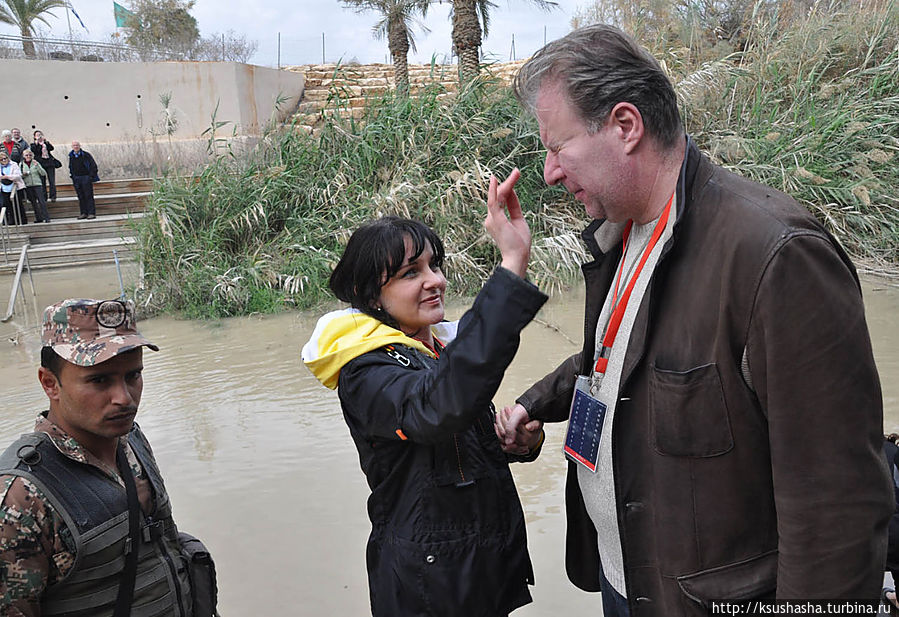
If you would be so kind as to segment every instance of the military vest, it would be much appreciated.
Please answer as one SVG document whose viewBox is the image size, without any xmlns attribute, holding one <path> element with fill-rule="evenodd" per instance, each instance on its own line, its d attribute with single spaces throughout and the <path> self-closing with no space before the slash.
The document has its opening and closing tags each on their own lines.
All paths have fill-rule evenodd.
<svg viewBox="0 0 899 617">
<path fill-rule="evenodd" d="M 129 513 L 125 488 L 95 467 L 75 461 L 61 453 L 45 433 L 24 434 L 0 456 L 0 475 L 15 475 L 28 479 L 40 489 L 65 522 L 75 544 L 75 563 L 67 575 L 46 588 L 41 601 L 41 614 L 45 617 L 73 614 L 88 617 L 110 617 L 113 613 L 127 550 L 132 550 L 129 534 Z M 181 550 L 176 527 L 172 519 L 170 502 L 158 468 L 143 434 L 136 423 L 127 438 L 152 487 L 154 509 L 151 516 L 141 515 L 141 538 L 138 548 L 138 565 L 131 611 L 131 617 L 191 617 L 191 605 L 187 562 Z"/>
</svg>

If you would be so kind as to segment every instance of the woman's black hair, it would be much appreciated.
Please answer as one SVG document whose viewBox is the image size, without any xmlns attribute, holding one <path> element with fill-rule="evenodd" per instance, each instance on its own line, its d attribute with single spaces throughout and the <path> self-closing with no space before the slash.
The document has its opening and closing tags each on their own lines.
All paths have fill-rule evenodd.
<svg viewBox="0 0 899 617">
<path fill-rule="evenodd" d="M 330 276 L 329 287 L 338 299 L 367 314 L 393 327 L 399 326 L 388 313 L 375 305 L 381 293 L 381 289 L 401 268 L 406 257 L 405 238 L 411 239 L 413 250 L 412 259 L 418 258 L 428 244 L 432 247 L 434 267 L 443 268 L 445 252 L 442 242 L 435 232 L 426 225 L 418 221 L 391 216 L 384 216 L 358 228 L 351 236 L 341 258 Z"/>
</svg>

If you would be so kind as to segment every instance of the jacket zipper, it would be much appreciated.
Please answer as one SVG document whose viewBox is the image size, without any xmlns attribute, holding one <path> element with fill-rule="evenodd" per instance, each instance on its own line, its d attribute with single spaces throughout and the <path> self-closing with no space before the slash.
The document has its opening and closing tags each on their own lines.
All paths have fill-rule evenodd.
<svg viewBox="0 0 899 617">
<path fill-rule="evenodd" d="M 464 475 L 459 447 L 458 438 L 458 434 L 454 432 L 453 436 L 454 442 L 457 458 L 457 463 L 459 472 L 461 479 L 461 484 L 456 486 L 463 486 L 468 484 Z"/>
</svg>

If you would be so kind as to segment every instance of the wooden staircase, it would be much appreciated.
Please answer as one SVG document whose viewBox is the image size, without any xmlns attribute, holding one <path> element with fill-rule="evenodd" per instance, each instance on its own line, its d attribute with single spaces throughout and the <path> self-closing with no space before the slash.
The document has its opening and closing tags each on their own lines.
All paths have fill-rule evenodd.
<svg viewBox="0 0 899 617">
<path fill-rule="evenodd" d="M 131 221 L 143 216 L 146 199 L 152 192 L 153 179 L 130 179 L 97 182 L 94 186 L 97 218 L 92 220 L 78 219 L 79 211 L 77 198 L 72 184 L 57 185 L 57 201 L 47 203 L 51 223 L 35 223 L 31 204 L 25 204 L 30 224 L 10 228 L 9 262 L 4 259 L 0 243 L 0 274 L 14 272 L 15 260 L 23 244 L 31 244 L 28 253 L 30 266 L 35 269 L 109 262 L 114 261 L 113 249 L 120 260 L 133 259 L 135 239 Z"/>
</svg>

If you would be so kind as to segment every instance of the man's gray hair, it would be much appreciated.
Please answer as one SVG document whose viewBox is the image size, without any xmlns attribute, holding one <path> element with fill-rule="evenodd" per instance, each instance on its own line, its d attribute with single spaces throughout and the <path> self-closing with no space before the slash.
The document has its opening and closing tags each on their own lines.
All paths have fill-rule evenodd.
<svg viewBox="0 0 899 617">
<path fill-rule="evenodd" d="M 513 87 L 516 97 L 529 112 L 536 115 L 536 101 L 539 90 L 544 83 L 558 83 L 592 134 L 605 124 L 613 107 L 620 102 L 632 103 L 640 112 L 646 132 L 664 149 L 672 148 L 683 136 L 683 128 L 673 87 L 656 59 L 624 32 L 610 25 L 596 24 L 577 29 L 564 37 L 547 44 L 522 66 L 514 81 Z"/>
</svg>

